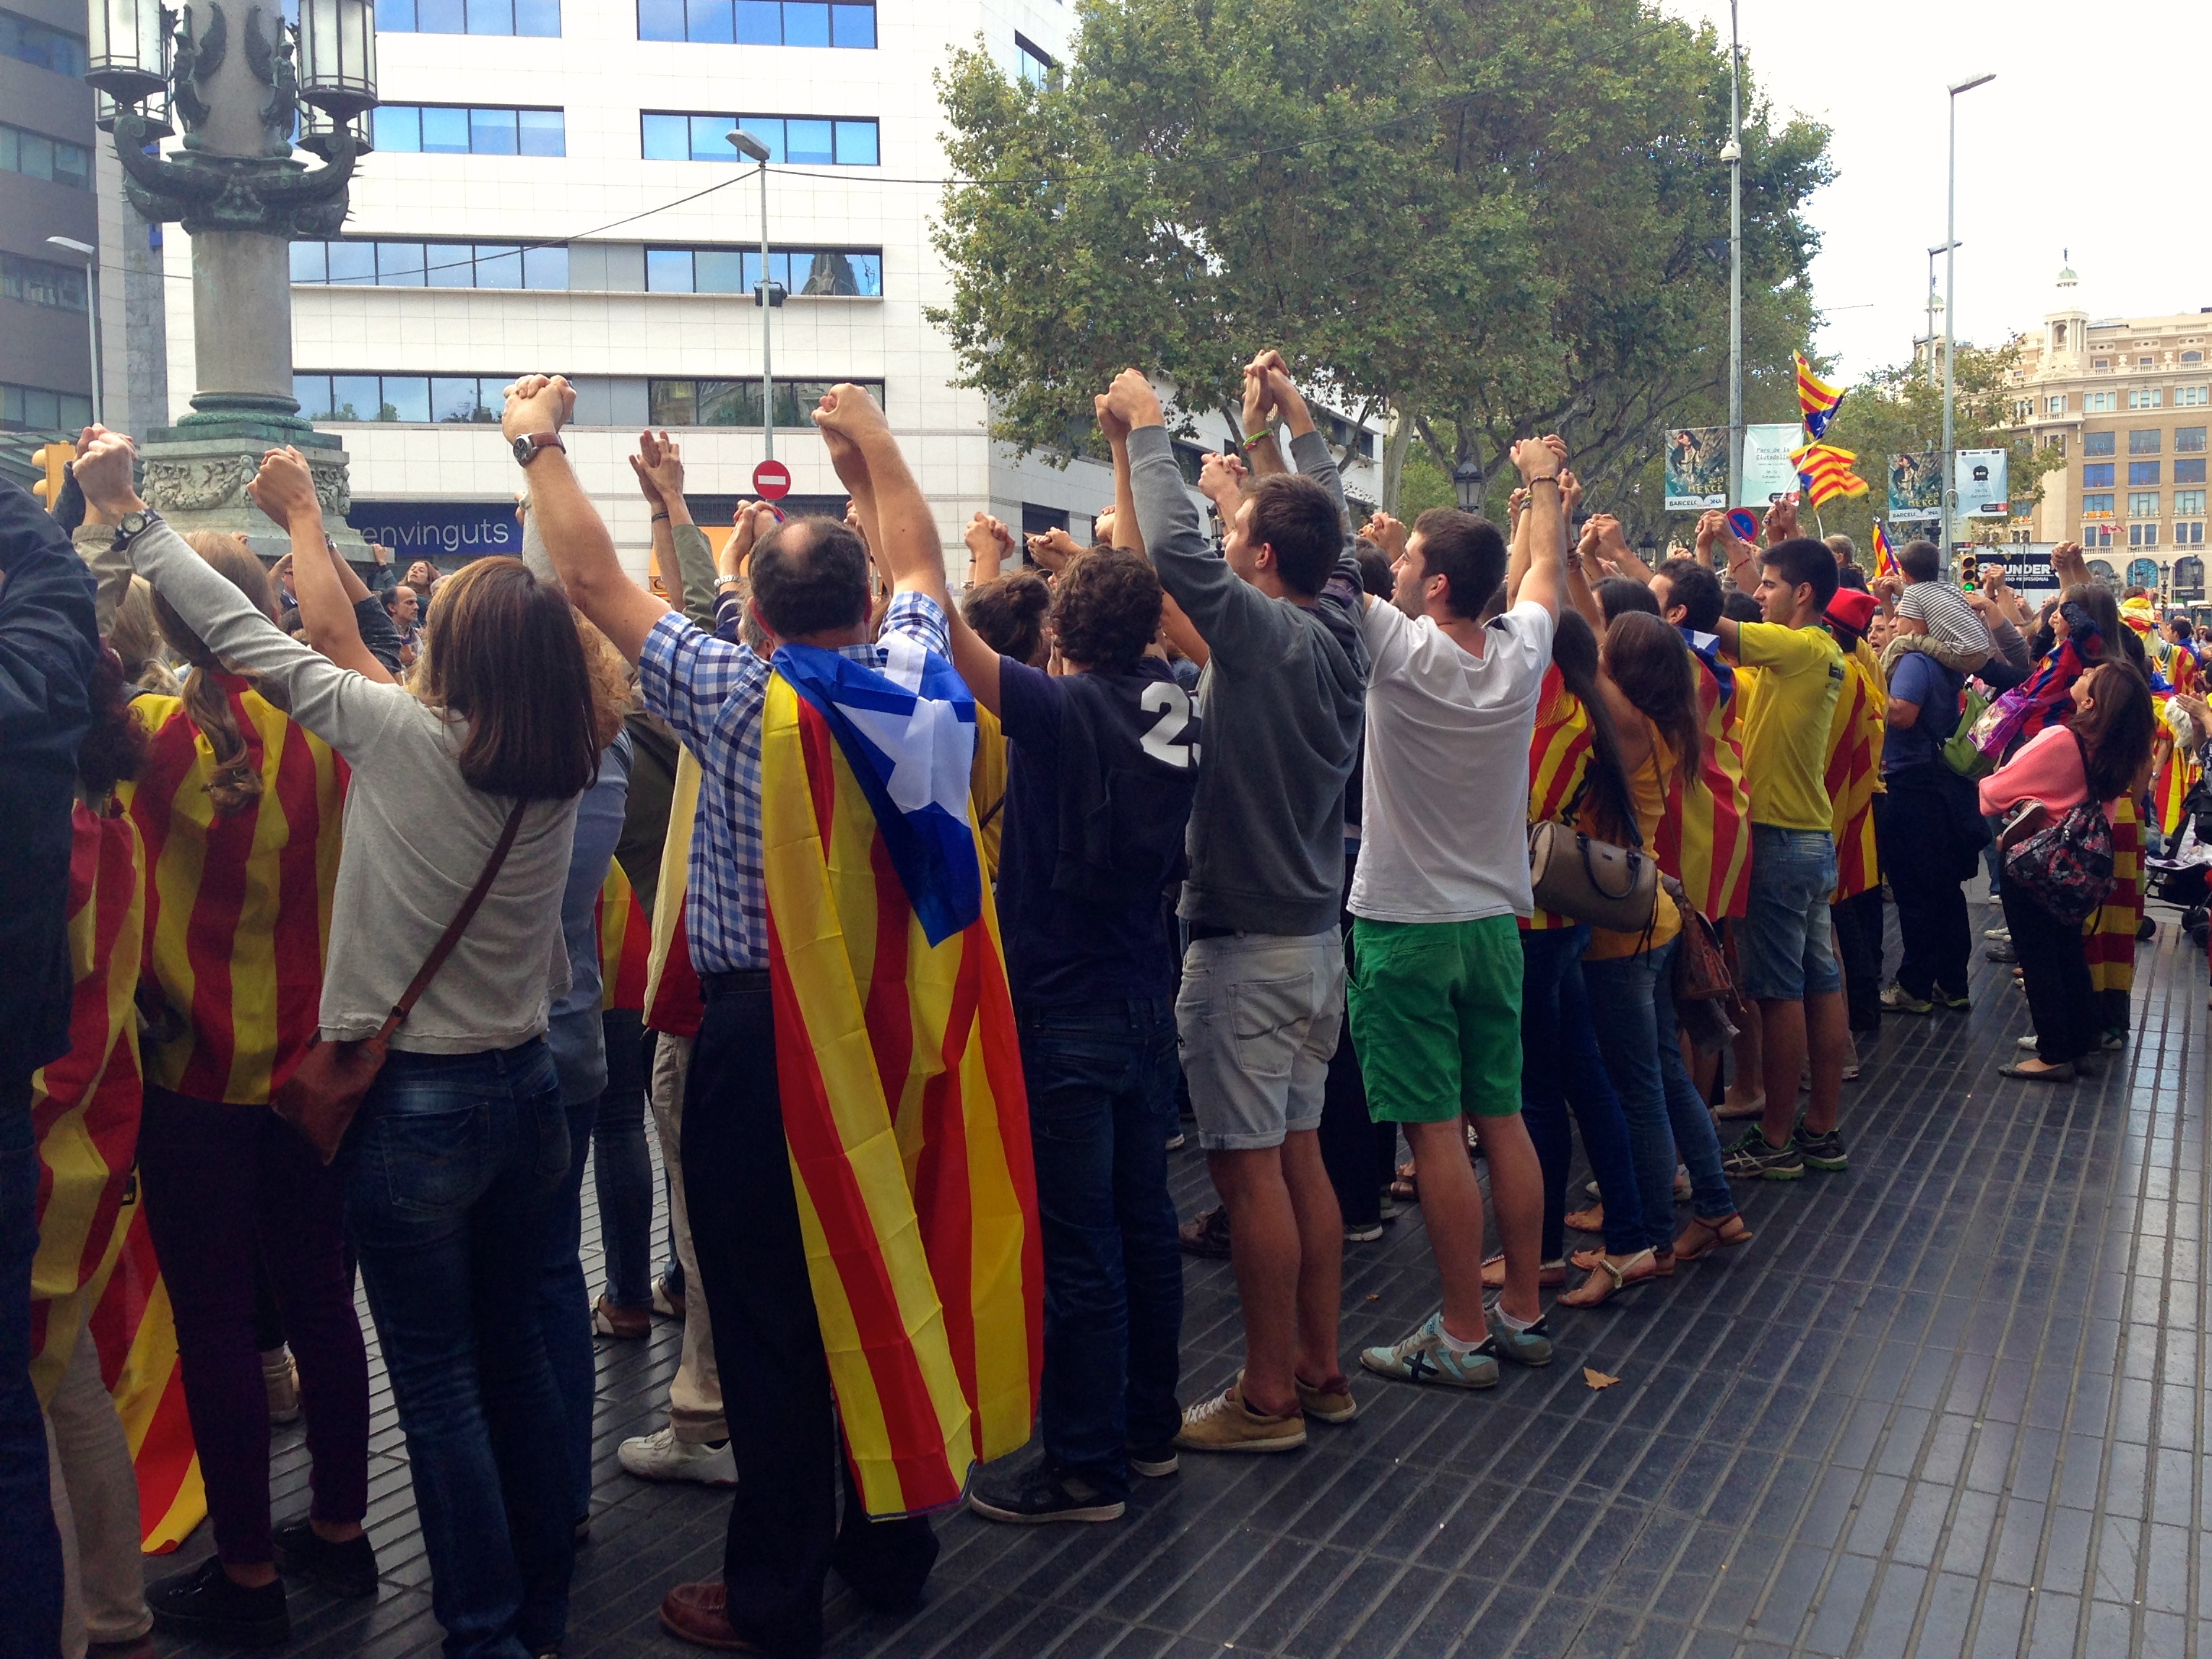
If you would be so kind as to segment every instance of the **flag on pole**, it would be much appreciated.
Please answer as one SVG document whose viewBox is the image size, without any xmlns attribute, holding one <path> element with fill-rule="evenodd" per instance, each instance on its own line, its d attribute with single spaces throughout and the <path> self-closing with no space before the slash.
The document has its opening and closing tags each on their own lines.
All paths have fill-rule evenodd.
<svg viewBox="0 0 2212 1659">
<path fill-rule="evenodd" d="M 1850 470 L 1857 459 L 1856 453 L 1826 443 L 1814 441 L 1792 453 L 1790 459 L 1798 469 L 1802 488 L 1816 510 L 1838 496 L 1856 497 L 1868 493 L 1869 485 Z"/>
<path fill-rule="evenodd" d="M 1873 532 L 1873 545 L 1875 559 L 1875 574 L 1877 578 L 1899 576 L 1902 573 L 1883 522 L 1875 521 Z"/>
<path fill-rule="evenodd" d="M 1802 352 L 1794 354 L 1797 388 L 1804 428 L 1809 439 L 1816 441 L 1823 438 L 1845 394 L 1844 390 L 1828 384 L 1814 374 Z"/>
<path fill-rule="evenodd" d="M 973 701 L 947 661 L 892 634 L 883 672 L 826 651 L 786 645 L 778 651 L 762 720 L 764 864 L 781 1101 L 808 1267 L 851 1465 L 866 1513 L 876 1517 L 922 1511 L 958 1501 L 973 1463 L 1013 1451 L 1029 1439 L 1042 1369 L 1042 1250 L 1026 1101 L 1003 951 L 968 802 L 975 729 Z"/>
</svg>

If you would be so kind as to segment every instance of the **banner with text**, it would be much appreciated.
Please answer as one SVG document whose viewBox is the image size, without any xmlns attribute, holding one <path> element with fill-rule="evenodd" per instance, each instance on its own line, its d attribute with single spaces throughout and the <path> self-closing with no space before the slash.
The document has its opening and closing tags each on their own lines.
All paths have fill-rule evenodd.
<svg viewBox="0 0 2212 1659">
<path fill-rule="evenodd" d="M 1664 471 L 1665 509 L 1670 512 L 1712 510 L 1726 507 L 1729 467 L 1727 428 L 1674 428 L 1668 434 Z"/>
<path fill-rule="evenodd" d="M 1766 507 L 1801 487 L 1797 468 L 1791 456 L 1804 442 L 1802 428 L 1796 422 L 1747 426 L 1745 429 L 1741 493 L 1738 506 Z"/>
</svg>

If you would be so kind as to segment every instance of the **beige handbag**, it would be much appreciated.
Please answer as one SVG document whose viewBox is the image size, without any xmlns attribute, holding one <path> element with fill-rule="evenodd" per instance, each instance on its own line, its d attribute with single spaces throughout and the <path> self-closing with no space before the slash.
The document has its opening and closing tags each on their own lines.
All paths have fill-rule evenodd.
<svg viewBox="0 0 2212 1659">
<path fill-rule="evenodd" d="M 1601 841 L 1565 823 L 1547 820 L 1532 826 L 1528 833 L 1529 873 L 1536 905 L 1580 922 L 1616 932 L 1641 934 L 1653 927 L 1660 890 L 1657 862 L 1638 845 L 1626 848 Z"/>
</svg>

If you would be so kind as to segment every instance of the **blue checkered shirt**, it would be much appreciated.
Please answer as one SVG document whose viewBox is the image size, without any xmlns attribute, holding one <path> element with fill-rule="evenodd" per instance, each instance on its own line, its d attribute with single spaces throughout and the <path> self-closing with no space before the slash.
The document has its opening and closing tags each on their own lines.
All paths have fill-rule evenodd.
<svg viewBox="0 0 2212 1659">
<path fill-rule="evenodd" d="M 701 764 L 702 779 L 690 852 L 685 922 L 688 945 L 696 972 L 706 974 L 769 965 L 761 799 L 761 718 L 772 666 L 748 647 L 709 635 L 677 611 L 670 611 L 650 630 L 639 660 L 640 684 L 648 708 L 665 720 Z M 951 654 L 945 615 L 932 598 L 909 590 L 893 598 L 882 631 L 907 635 L 945 657 Z M 878 668 L 885 655 L 877 645 L 842 647 L 840 655 Z"/>
</svg>

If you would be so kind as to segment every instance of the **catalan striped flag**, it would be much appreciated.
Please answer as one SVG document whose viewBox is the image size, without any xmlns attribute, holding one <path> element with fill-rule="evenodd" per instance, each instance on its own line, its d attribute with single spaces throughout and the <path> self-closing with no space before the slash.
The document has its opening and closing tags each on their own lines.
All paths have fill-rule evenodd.
<svg viewBox="0 0 2212 1659">
<path fill-rule="evenodd" d="M 2093 989 L 2101 995 L 2115 992 L 2124 997 L 2132 992 L 2138 928 L 2144 915 L 2145 892 L 2142 823 L 2134 797 L 2124 793 L 2112 803 L 2113 884 L 2104 904 L 2083 922 L 2084 950 Z"/>
<path fill-rule="evenodd" d="M 1802 488 L 1816 508 L 1838 497 L 1856 497 L 1868 493 L 1869 486 L 1850 470 L 1858 459 L 1855 453 L 1815 441 L 1792 453 L 1790 459 L 1798 470 Z"/>
<path fill-rule="evenodd" d="M 1874 818 L 1874 801 L 1879 785 L 1887 696 L 1878 661 L 1863 641 L 1844 659 L 1845 681 L 1832 712 L 1825 781 L 1832 806 L 1832 834 L 1837 858 L 1838 882 L 1829 902 L 1838 902 L 1876 888 L 1881 882 Z"/>
<path fill-rule="evenodd" d="M 1698 698 L 1704 733 L 1698 785 L 1686 793 L 1676 773 L 1668 773 L 1667 808 L 1654 848 L 1662 870 L 1680 880 L 1692 903 L 1708 919 L 1742 916 L 1747 908 L 1751 842 L 1749 798 L 1742 769 L 1741 690 L 1747 674 L 1723 660 L 1712 635 L 1685 633 L 1698 665 Z"/>
<path fill-rule="evenodd" d="M 893 658 L 880 675 L 832 653 L 784 646 L 768 691 L 762 725 L 763 841 L 780 1092 L 811 1285 L 853 1471 L 868 1515 L 926 1511 L 958 1500 L 973 1462 L 1012 1451 L 1029 1439 L 1042 1368 L 1042 1254 L 1024 1088 L 998 928 L 967 800 L 973 754 L 950 665 L 885 639 Z"/>
<path fill-rule="evenodd" d="M 1845 394 L 1844 390 L 1828 384 L 1814 374 L 1802 352 L 1794 354 L 1797 390 L 1804 428 L 1808 438 L 1816 441 L 1823 438 Z"/>
<path fill-rule="evenodd" d="M 1582 701 L 1566 688 L 1559 668 L 1548 666 L 1543 678 L 1529 752 L 1528 823 L 1532 826 L 1543 822 L 1574 823 L 1584 790 L 1594 741 L 1588 712 Z M 1565 928 L 1576 925 L 1572 918 L 1540 908 L 1519 922 L 1522 930 L 1540 931 Z"/>
<path fill-rule="evenodd" d="M 595 904 L 595 924 L 599 940 L 603 993 L 602 1011 L 644 1012 L 650 962 L 651 929 L 641 906 L 619 860 L 610 860 L 609 872 Z"/>
<path fill-rule="evenodd" d="M 1901 577 L 1901 568 L 1884 524 L 1877 520 L 1874 525 L 1872 538 L 1875 563 L 1875 574 L 1877 578 L 1888 577 Z"/>
<path fill-rule="evenodd" d="M 140 697 L 132 708 L 151 735 L 147 764 L 117 794 L 144 839 L 148 865 L 145 974 L 184 1020 L 183 1034 L 149 1050 L 144 1066 L 149 1081 L 196 1099 L 263 1104 L 289 1075 L 319 1028 L 320 985 L 342 839 L 342 803 L 349 770 L 336 752 L 235 675 L 205 669 L 227 699 L 263 793 L 245 811 L 219 815 L 207 791 L 213 751 L 176 697 Z"/>
</svg>

